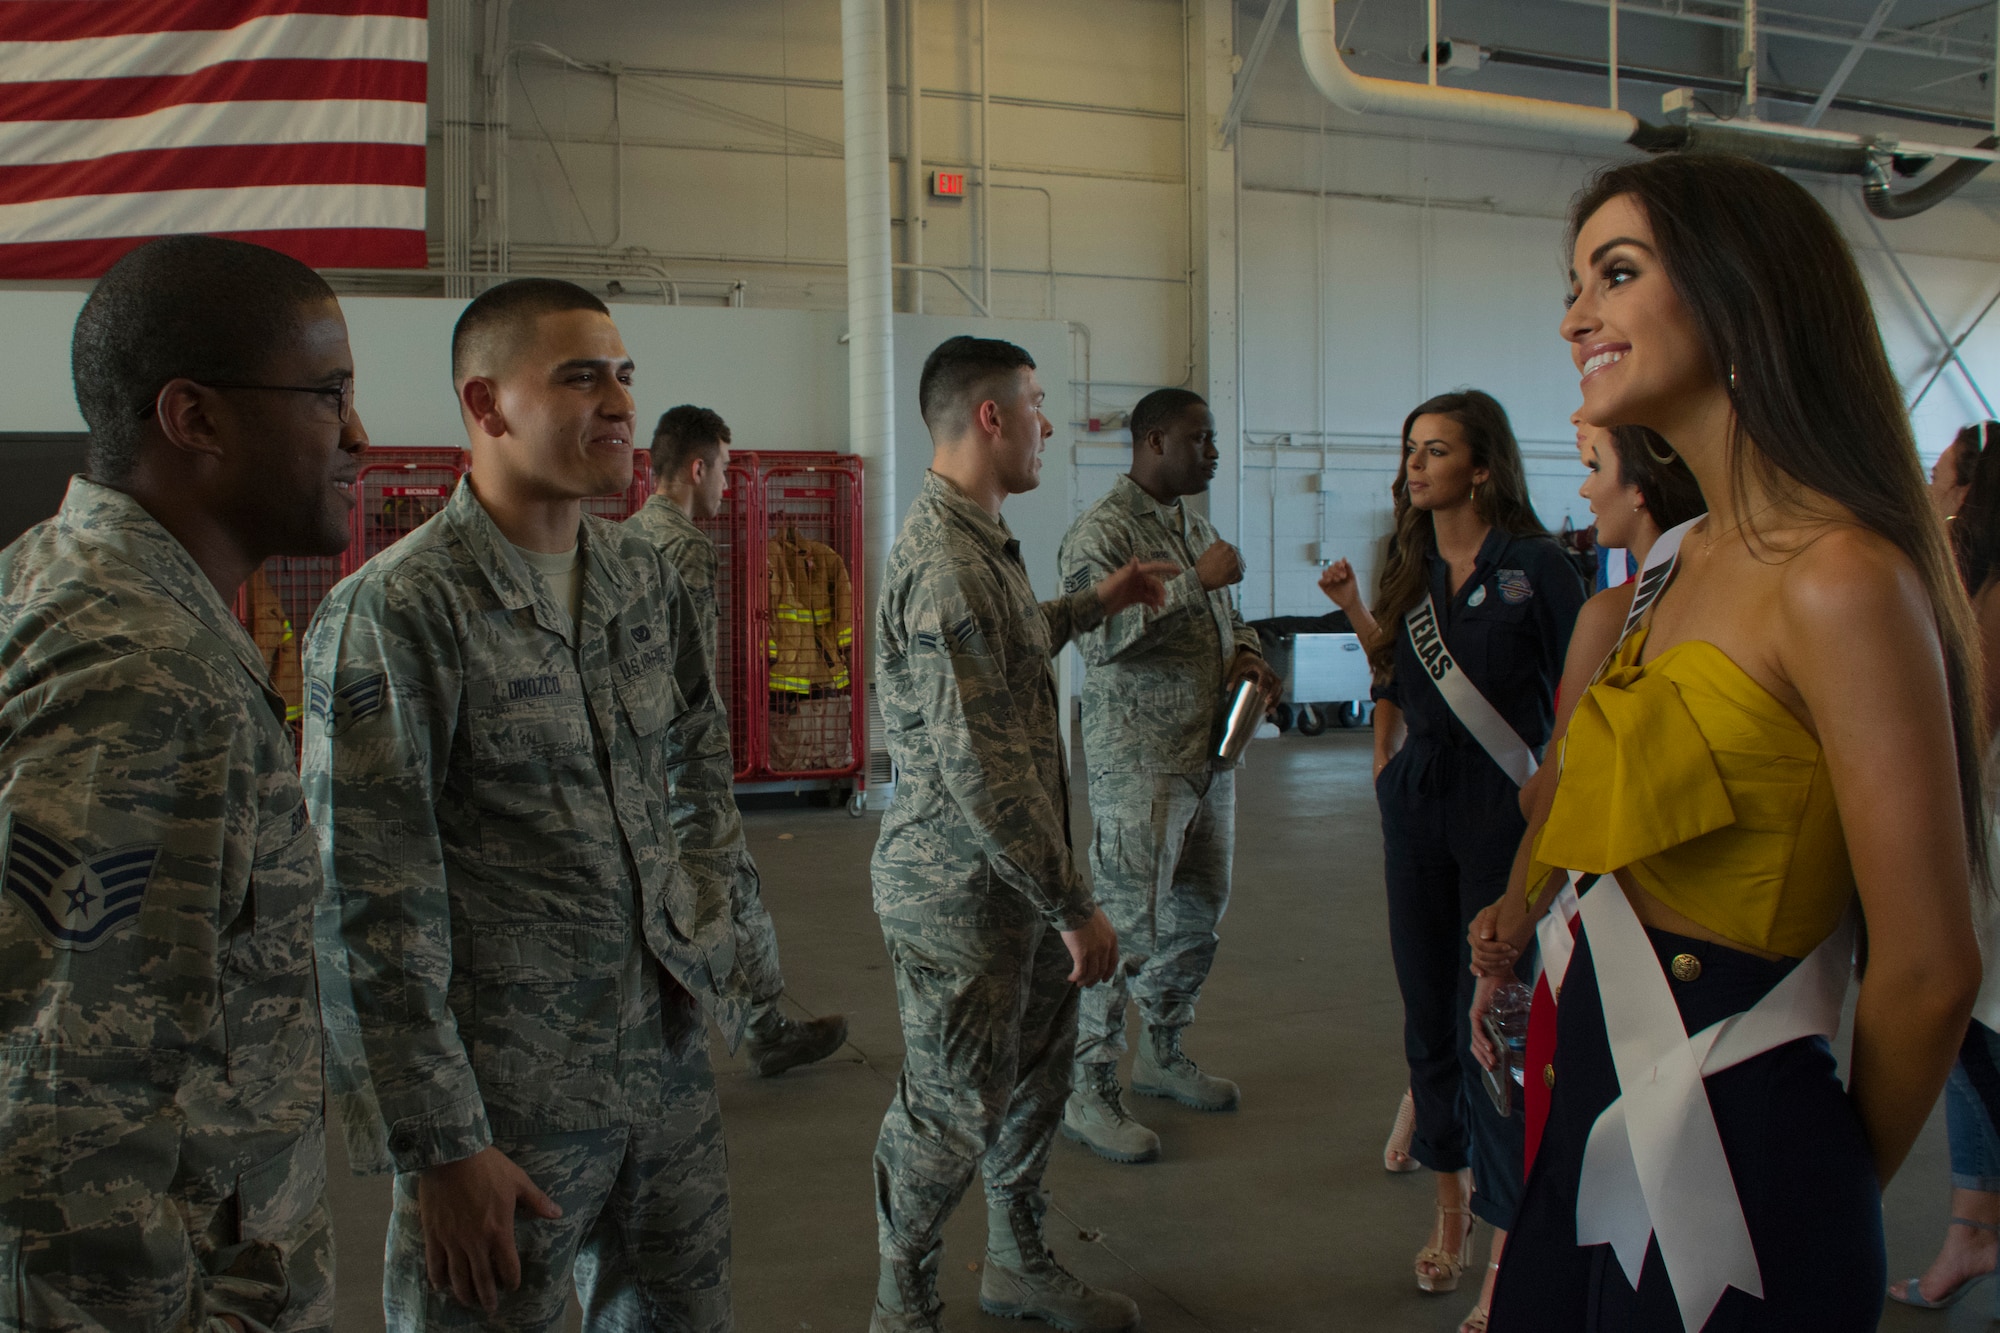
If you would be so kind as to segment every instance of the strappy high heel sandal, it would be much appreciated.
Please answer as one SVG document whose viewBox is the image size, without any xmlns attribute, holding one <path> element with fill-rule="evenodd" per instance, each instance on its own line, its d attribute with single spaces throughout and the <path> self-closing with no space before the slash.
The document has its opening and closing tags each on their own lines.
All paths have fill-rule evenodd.
<svg viewBox="0 0 2000 1333">
<path fill-rule="evenodd" d="M 1466 1268 L 1470 1265 L 1473 1227 L 1471 1210 L 1464 1208 L 1449 1208 L 1440 1206 L 1438 1210 L 1439 1220 L 1438 1231 L 1441 1237 L 1447 1232 L 1446 1217 L 1460 1217 L 1466 1219 L 1458 1248 L 1455 1253 L 1429 1244 L 1420 1250 L 1414 1262 L 1417 1285 L 1421 1291 L 1432 1294 L 1447 1294 L 1455 1291 Z M 1423 1271 L 1425 1265 L 1436 1271 L 1428 1274 Z"/>
<path fill-rule="evenodd" d="M 1889 1299 L 1915 1308 L 1935 1310 L 1949 1309 L 1957 1304 L 1977 1288 L 1997 1275 L 1995 1270 L 1965 1279 L 1949 1293 L 1938 1299 L 1929 1299 L 1923 1295 L 1920 1275 L 1908 1279 L 1904 1284 L 1905 1295 L 1897 1295 L 1892 1288 L 1887 1293 Z M 1949 1224 L 1992 1233 L 2000 1233 L 2000 1225 L 1955 1216 L 1949 1219 Z"/>
<path fill-rule="evenodd" d="M 1468 1314 L 1459 1326 L 1458 1333 L 1487 1333 L 1490 1312 L 1487 1303 L 1482 1300 Z M 1500 1264 L 1496 1261 L 1488 1264 L 1488 1270 L 1497 1270 Z"/>
<path fill-rule="evenodd" d="M 1412 1093 L 1407 1090 L 1403 1095 L 1393 1127 L 1383 1152 L 1383 1168 L 1390 1173 L 1409 1173 L 1420 1169 L 1420 1164 L 1409 1153 L 1414 1129 L 1414 1105 Z"/>
</svg>

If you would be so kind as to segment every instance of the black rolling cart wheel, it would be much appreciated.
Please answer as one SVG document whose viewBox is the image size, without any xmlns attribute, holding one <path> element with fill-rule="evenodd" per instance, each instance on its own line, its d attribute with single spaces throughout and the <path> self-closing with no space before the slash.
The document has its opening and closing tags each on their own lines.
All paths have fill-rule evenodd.
<svg viewBox="0 0 2000 1333">
<path fill-rule="evenodd" d="M 1291 704 L 1285 703 L 1280 703 L 1275 706 L 1271 720 L 1281 733 L 1291 730 L 1294 723 L 1294 710 Z"/>
<path fill-rule="evenodd" d="M 1301 705 L 1297 718 L 1297 726 L 1300 733 L 1306 736 L 1318 736 L 1326 730 L 1327 720 L 1321 706 L 1313 704 Z"/>
</svg>

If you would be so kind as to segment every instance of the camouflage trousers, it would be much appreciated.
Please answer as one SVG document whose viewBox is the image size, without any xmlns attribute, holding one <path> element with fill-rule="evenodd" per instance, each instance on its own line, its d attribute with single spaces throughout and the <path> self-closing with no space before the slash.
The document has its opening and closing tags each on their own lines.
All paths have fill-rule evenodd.
<svg viewBox="0 0 2000 1333">
<path fill-rule="evenodd" d="M 0 1126 L 28 1134 L 6 1144 L 8 1169 L 0 1215 L 0 1333 L 146 1333 L 159 1329 L 208 1329 L 227 1313 L 278 1333 L 321 1333 L 332 1328 L 335 1260 L 332 1221 L 326 1200 L 325 1123 L 316 1120 L 279 1154 L 236 1175 L 233 1193 L 220 1198 L 173 1178 L 186 1159 L 163 1104 L 128 1133 L 91 1122 L 92 1105 L 74 1070 L 92 1063 L 86 1056 L 69 1060 L 61 1111 L 10 1094 Z M 196 1233 L 189 1230 L 191 1212 L 207 1219 Z M 11 1061 L 10 1077 L 26 1072 Z"/>
<path fill-rule="evenodd" d="M 732 903 L 732 909 L 738 964 L 747 982 L 751 1002 L 750 1033 L 753 1037 L 771 1028 L 782 1016 L 778 1007 L 785 985 L 780 963 L 774 922 L 762 899 L 760 875 L 747 849 L 742 852 Z"/>
<path fill-rule="evenodd" d="M 495 1142 L 564 1212 L 552 1222 L 517 1211 L 514 1231 L 523 1278 L 516 1292 L 501 1292 L 497 1316 L 459 1305 L 449 1292 L 431 1289 L 426 1277 L 415 1173 L 397 1174 L 387 1248 L 385 1307 L 388 1333 L 424 1330 L 488 1330 L 494 1333 L 554 1333 L 561 1328 L 572 1286 L 581 1306 L 585 1333 L 727 1333 L 733 1327 L 730 1290 L 730 1206 L 719 1104 L 706 1054 L 696 1051 L 656 1119 L 624 1126 L 555 1133 L 495 1136 Z"/>
<path fill-rule="evenodd" d="M 884 918 L 883 929 L 895 971 L 905 1055 L 896 1095 L 883 1121 L 874 1159 L 879 1246 L 885 1262 L 917 1263 L 939 1247 L 943 1225 L 978 1174 L 992 1202 L 1036 1196 L 1069 1091 L 1076 1018 L 1076 990 L 1067 979 L 1073 964 L 1058 932 L 1041 924 L 992 929 L 939 926 Z"/>
<path fill-rule="evenodd" d="M 1216 930 L 1230 899 L 1234 839 L 1235 773 L 1224 769 L 1191 775 L 1116 772 L 1093 774 L 1089 785 L 1095 829 L 1091 849 L 1094 894 L 1119 934 L 1120 967 L 1109 980 L 1084 990 L 1079 1005 L 1078 1064 L 1115 1063 L 1126 1047 L 1127 1004 L 1135 1000 L 1146 1025 L 1179 1028 L 1193 1022 L 1196 1001 L 1212 965 L 1219 941 Z"/>
</svg>

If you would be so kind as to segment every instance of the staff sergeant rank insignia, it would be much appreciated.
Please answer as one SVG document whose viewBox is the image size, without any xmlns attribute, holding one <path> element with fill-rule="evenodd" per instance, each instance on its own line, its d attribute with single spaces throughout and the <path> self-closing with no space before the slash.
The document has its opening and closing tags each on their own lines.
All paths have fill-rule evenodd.
<svg viewBox="0 0 2000 1333">
<path fill-rule="evenodd" d="M 4 896 L 14 900 L 56 947 L 77 951 L 94 950 L 140 913 L 145 892 L 162 844 L 138 845 L 119 849 L 88 860 L 68 843 L 13 816 L 8 824 L 4 852 Z"/>
<path fill-rule="evenodd" d="M 386 677 L 379 672 L 353 681 L 337 689 L 330 689 L 327 683 L 316 678 L 307 683 L 307 709 L 310 714 L 327 722 L 331 733 L 337 737 L 356 724 L 382 711 L 386 701 Z"/>
</svg>

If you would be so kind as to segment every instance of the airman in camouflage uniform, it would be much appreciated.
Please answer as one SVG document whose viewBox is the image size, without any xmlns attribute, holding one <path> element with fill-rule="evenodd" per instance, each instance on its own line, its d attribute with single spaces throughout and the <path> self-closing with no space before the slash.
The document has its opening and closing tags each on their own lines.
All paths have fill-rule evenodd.
<svg viewBox="0 0 2000 1333">
<path fill-rule="evenodd" d="M 58 517 L 30 531 L 0 556 L 0 624 L 7 626 L 0 707 L 0 811 L 5 821 L 5 905 L 0 907 L 0 1017 L 5 1043 L 0 1168 L 11 1183 L 0 1201 L 0 1249 L 11 1256 L 0 1293 L 0 1329 L 218 1328 L 226 1312 L 284 1328 L 327 1327 L 331 1317 L 333 1240 L 326 1208 L 320 1024 L 312 983 L 311 917 L 321 880 L 280 697 L 271 689 L 258 649 L 188 553 L 127 494 L 75 478 Z"/>
<path fill-rule="evenodd" d="M 730 1328 L 728 1195 L 719 1109 L 705 1047 L 704 1008 L 732 1035 L 745 1011 L 729 902 L 740 830 L 702 794 L 731 771 L 725 720 L 710 691 L 697 616 L 672 566 L 635 531 L 585 515 L 578 534 L 581 583 L 574 609 L 506 536 L 473 490 L 490 440 L 474 438 L 474 471 L 438 515 L 335 588 L 308 634 L 305 786 L 322 833 L 328 885 L 319 934 L 333 1082 L 356 1169 L 397 1172 L 384 1287 L 389 1328 L 557 1329 L 574 1278 L 587 1329 L 713 1333 Z M 530 279 L 488 290 L 462 318 L 526 319 L 542 340 L 522 356 L 521 382 L 534 383 L 543 353 L 560 363 L 558 400 L 583 403 L 586 427 L 629 446 L 630 397 L 610 383 L 624 354 L 608 318 L 579 325 L 571 316 L 604 308 L 570 285 Z M 492 1313 L 470 1308 L 457 1274 L 445 1283 L 421 1192 L 444 1169 L 473 1170 L 489 1146 L 525 1175 L 527 1208 L 495 1262 L 505 1289 L 508 1260 L 518 1253 L 519 1290 L 479 1292 Z M 570 364 L 586 363 L 586 395 L 566 397 Z M 563 331 L 582 327 L 584 351 L 566 350 Z"/>
<path fill-rule="evenodd" d="M 1156 571 L 1125 570 L 1103 583 L 1039 605 L 998 501 L 1036 485 L 1039 447 L 1049 430 L 1026 353 L 1008 343 L 959 337 L 931 353 L 919 395 L 939 453 L 889 555 L 877 620 L 877 678 L 887 746 L 900 776 L 872 861 L 873 897 L 895 969 L 906 1050 L 897 1093 L 883 1122 L 874 1160 L 882 1270 L 872 1328 L 877 1333 L 940 1330 L 936 1282 L 943 1224 L 977 1174 L 984 1174 L 990 1226 L 980 1305 L 991 1314 L 1038 1317 L 1082 1333 L 1135 1327 L 1138 1310 L 1125 1296 L 1090 1289 L 1061 1268 L 1043 1245 L 1041 1182 L 1067 1091 L 1074 1045 L 1077 981 L 1108 974 L 1116 955 L 1102 946 L 1110 930 L 1071 858 L 1067 770 L 1058 732 L 1062 714 L 1050 660 L 1074 637 L 1130 601 L 1161 595 Z M 956 482 L 979 485 L 984 504 Z"/>
<path fill-rule="evenodd" d="M 625 522 L 649 541 L 674 565 L 696 609 L 712 692 L 722 708 L 716 546 L 688 511 L 711 517 L 721 509 L 730 434 L 718 414 L 683 405 L 664 414 L 654 434 L 652 455 L 657 491 Z M 749 1065 L 754 1075 L 769 1076 L 825 1058 L 845 1043 L 848 1025 L 843 1015 L 829 1015 L 805 1021 L 789 1019 L 780 1008 L 784 989 L 774 922 L 762 899 L 758 870 L 738 826 L 732 908 L 737 940 L 737 957 L 751 1004 L 747 1032 Z M 711 806 L 736 814 L 731 772 L 705 770 L 720 785 L 706 796 Z"/>
<path fill-rule="evenodd" d="M 190 235 L 139 247 L 102 278 L 79 318 L 75 342 L 79 402 L 92 429 L 88 478 L 74 477 L 58 513 L 0 552 L 0 1182 L 0 1329 L 12 1333 L 302 1333 L 331 1327 L 335 1252 L 325 1190 L 321 1022 L 313 980 L 312 915 L 322 880 L 285 714 L 257 645 L 230 611 L 232 589 L 265 554 L 332 554 L 345 543 L 349 486 L 367 439 L 353 413 L 345 327 L 330 289 L 298 261 L 246 244 Z M 184 377 L 194 367 L 217 379 L 324 384 L 324 396 L 235 393 Z M 248 519 L 220 498 L 248 476 L 265 478 L 264 509 Z M 200 533 L 205 564 L 175 534 Z"/>
<path fill-rule="evenodd" d="M 1082 589 L 1135 558 L 1171 561 L 1185 571 L 1171 581 L 1163 608 L 1130 607 L 1078 639 L 1086 665 L 1081 722 L 1095 828 L 1090 857 L 1095 890 L 1120 935 L 1121 966 L 1111 979 L 1082 994 L 1074 1090 L 1065 1111 L 1063 1132 L 1111 1160 L 1133 1162 L 1157 1158 L 1159 1138 L 1125 1112 L 1116 1064 L 1124 1048 L 1128 996 L 1136 997 L 1148 1033 L 1134 1062 L 1133 1089 L 1210 1111 L 1235 1109 L 1240 1096 L 1234 1083 L 1202 1073 L 1180 1050 L 1180 1030 L 1189 1023 L 1218 946 L 1216 929 L 1229 901 L 1235 801 L 1234 772 L 1216 756 L 1227 690 L 1248 673 L 1267 678 L 1257 634 L 1238 615 L 1226 588 L 1242 576 L 1235 553 L 1181 497 L 1205 491 L 1216 463 L 1213 420 L 1201 398 L 1184 390 L 1162 390 L 1143 399 L 1132 414 L 1135 467 L 1072 524 L 1058 555 L 1066 589 Z"/>
</svg>

